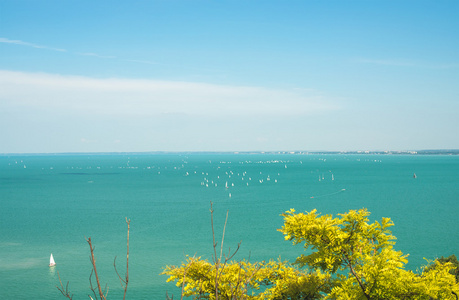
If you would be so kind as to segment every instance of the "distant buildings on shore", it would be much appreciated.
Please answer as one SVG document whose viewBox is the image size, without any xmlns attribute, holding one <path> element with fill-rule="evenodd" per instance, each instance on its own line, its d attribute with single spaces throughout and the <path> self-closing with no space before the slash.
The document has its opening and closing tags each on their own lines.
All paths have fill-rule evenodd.
<svg viewBox="0 0 459 300">
<path fill-rule="evenodd" d="M 375 151 L 367 150 L 345 151 L 270 151 L 262 152 L 264 151 L 244 152 L 235 152 L 233 153 L 248 154 L 301 154 L 305 155 L 310 154 L 366 154 L 389 155 L 459 155 L 459 149 L 441 149 L 439 150 L 393 150 Z"/>
</svg>

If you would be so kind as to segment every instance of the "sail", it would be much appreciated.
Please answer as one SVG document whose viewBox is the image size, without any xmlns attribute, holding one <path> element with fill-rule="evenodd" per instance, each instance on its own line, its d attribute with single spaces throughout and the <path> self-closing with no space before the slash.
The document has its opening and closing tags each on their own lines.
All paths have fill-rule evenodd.
<svg viewBox="0 0 459 300">
<path fill-rule="evenodd" d="M 54 260 L 52 253 L 50 256 L 50 261 L 49 266 L 52 267 L 50 266 L 55 266 L 56 264 Z"/>
</svg>

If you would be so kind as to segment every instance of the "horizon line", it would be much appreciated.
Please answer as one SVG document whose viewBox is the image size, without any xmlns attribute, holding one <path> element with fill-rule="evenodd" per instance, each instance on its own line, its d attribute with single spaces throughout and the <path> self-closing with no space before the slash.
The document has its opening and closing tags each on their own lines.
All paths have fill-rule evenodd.
<svg viewBox="0 0 459 300">
<path fill-rule="evenodd" d="M 305 155 L 310 154 L 410 154 L 414 155 L 419 154 L 430 154 L 434 153 L 443 154 L 459 154 L 459 149 L 438 148 L 440 149 L 429 149 L 407 150 L 287 150 L 283 151 L 279 150 L 267 151 L 260 150 L 248 151 L 210 151 L 205 150 L 197 151 L 165 151 L 161 150 L 151 151 L 101 151 L 75 152 L 71 151 L 67 152 L 6 152 L 0 153 L 0 156 L 21 155 L 28 155 L 32 156 L 45 155 L 104 155 L 111 154 L 115 155 L 134 154 L 146 154 L 144 155 L 153 154 L 301 154 Z"/>
</svg>

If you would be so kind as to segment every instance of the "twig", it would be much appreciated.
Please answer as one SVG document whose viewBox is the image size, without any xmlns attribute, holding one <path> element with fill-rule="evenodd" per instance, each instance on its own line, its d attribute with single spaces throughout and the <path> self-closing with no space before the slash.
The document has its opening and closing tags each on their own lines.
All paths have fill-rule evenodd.
<svg viewBox="0 0 459 300">
<path fill-rule="evenodd" d="M 236 250 L 231 254 L 231 249 L 229 248 L 228 256 L 224 255 L 225 259 L 223 264 L 221 270 L 220 269 L 221 261 L 222 263 L 223 251 L 224 237 L 225 235 L 228 217 L 228 211 L 227 209 L 226 217 L 223 230 L 221 246 L 220 247 L 220 255 L 218 259 L 216 249 L 217 244 L 215 241 L 215 235 L 213 219 L 213 204 L 214 203 L 210 202 L 211 208 L 210 210 L 211 214 L 211 222 L 213 241 L 214 254 L 215 272 L 216 272 L 215 279 L 215 300 L 219 300 L 218 293 L 218 283 L 220 277 L 223 273 L 225 267 L 227 263 L 238 251 L 240 247 L 241 242 L 239 242 Z"/>
<path fill-rule="evenodd" d="M 92 282 L 92 277 L 93 271 L 92 269 L 89 277 L 90 288 L 94 295 L 94 299 L 98 300 L 97 299 L 96 289 L 93 287 Z M 93 299 L 89 294 L 88 296 L 92 299 Z"/>
<path fill-rule="evenodd" d="M 213 220 L 213 211 L 214 213 L 212 202 L 210 202 L 211 208 L 210 210 L 211 214 L 211 223 L 213 240 L 214 258 L 215 266 L 216 270 L 215 283 L 215 300 L 218 300 L 218 274 L 219 264 L 220 262 L 218 258 L 217 257 L 216 248 L 217 244 L 215 241 L 214 223 Z"/>
<path fill-rule="evenodd" d="M 124 300 L 126 295 L 128 283 L 129 281 L 129 242 L 130 224 L 130 219 L 127 219 L 127 216 L 125 219 L 128 227 L 127 234 L 127 252 L 126 269 L 126 276 L 124 292 L 123 300 Z"/>
<path fill-rule="evenodd" d="M 124 291 L 123 300 L 125 299 L 127 291 L 127 288 L 129 280 L 129 243 L 130 223 L 130 219 L 128 220 L 126 216 L 126 222 L 128 227 L 127 232 L 127 250 L 126 269 L 126 274 L 124 279 L 121 277 L 116 267 L 116 255 L 114 261 L 114 265 L 115 271 L 119 278 L 121 286 L 123 287 Z"/>
<path fill-rule="evenodd" d="M 229 247 L 228 256 L 229 257 L 225 256 L 225 261 L 226 262 L 233 258 L 240 248 L 240 246 L 242 242 L 243 241 L 240 241 L 237 246 L 237 249 L 232 253 L 234 254 L 231 254 L 231 250 Z"/>
<path fill-rule="evenodd" d="M 223 251 L 223 247 L 224 239 L 226 228 L 228 217 L 228 215 L 229 211 L 227 210 L 225 221 L 224 227 L 223 229 L 222 240 L 220 248 L 220 256 L 219 260 L 221 261 Z"/>
<path fill-rule="evenodd" d="M 166 290 L 166 300 L 173 300 L 173 294 L 171 298 L 169 298 L 169 296 Z"/>
<path fill-rule="evenodd" d="M 56 287 L 64 296 L 71 300 L 72 300 L 73 294 L 71 296 L 68 288 L 69 282 L 68 280 L 66 286 L 65 291 L 58 271 L 57 272 L 58 276 L 60 285 L 60 289 L 57 285 Z"/>
<path fill-rule="evenodd" d="M 108 284 L 105 285 L 104 294 L 104 298 L 106 298 L 108 294 L 109 289 Z"/>
<path fill-rule="evenodd" d="M 214 263 L 217 263 L 217 259 L 216 250 L 217 243 L 215 241 L 215 234 L 214 229 L 213 214 L 214 210 L 213 209 L 213 204 L 214 203 L 210 202 L 210 206 L 211 206 L 210 210 L 211 216 L 211 224 L 213 240 L 214 256 Z"/>
</svg>

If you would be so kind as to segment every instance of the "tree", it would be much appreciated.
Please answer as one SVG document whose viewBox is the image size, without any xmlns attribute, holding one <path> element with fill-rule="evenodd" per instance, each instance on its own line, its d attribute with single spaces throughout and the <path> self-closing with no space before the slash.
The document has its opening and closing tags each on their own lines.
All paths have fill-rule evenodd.
<svg viewBox="0 0 459 300">
<path fill-rule="evenodd" d="M 200 257 L 188 257 L 186 262 L 179 266 L 167 266 L 162 273 L 169 276 L 168 281 L 176 281 L 177 286 L 182 288 L 182 298 L 192 296 L 196 299 L 279 299 L 323 299 L 322 292 L 329 289 L 329 276 L 319 271 L 309 274 L 301 271 L 284 261 L 275 261 L 251 263 L 245 260 L 228 262 L 218 270 L 215 264 L 204 260 Z"/>
<path fill-rule="evenodd" d="M 454 266 L 450 271 L 450 273 L 454 275 L 456 279 L 456 282 L 459 282 L 459 262 L 454 254 L 453 254 L 448 257 L 446 257 L 446 258 L 442 256 L 439 260 L 438 258 L 438 262 L 443 264 L 448 262 L 452 264 Z M 436 264 L 435 262 L 426 267 L 424 271 L 429 271 L 435 268 Z"/>
<path fill-rule="evenodd" d="M 395 224 L 388 218 L 382 218 L 380 222 L 369 223 L 369 212 L 365 209 L 353 210 L 335 217 L 328 215 L 319 216 L 316 210 L 304 213 L 297 213 L 292 209 L 281 215 L 284 219 L 284 226 L 278 230 L 284 234 L 285 239 L 297 244 L 303 243 L 306 253 L 299 256 L 293 265 L 281 260 L 265 262 L 230 261 L 231 254 L 223 259 L 216 259 L 211 263 L 198 257 L 188 257 L 186 261 L 179 266 L 167 266 L 162 273 L 169 276 L 168 281 L 175 281 L 178 287 L 182 286 L 182 296 L 192 296 L 196 299 L 354 299 L 370 300 L 394 299 L 457 299 L 459 288 L 454 276 L 448 272 L 454 267 L 451 262 L 436 261 L 433 268 L 426 268 L 420 275 L 404 269 L 408 256 L 393 249 L 395 238 L 388 229 Z M 216 245 L 214 236 L 214 250 L 216 258 Z"/>
<path fill-rule="evenodd" d="M 330 215 L 319 216 L 315 210 L 305 214 L 301 213 L 296 214 L 293 209 L 283 214 L 284 218 L 284 225 L 280 230 L 284 235 L 286 240 L 290 240 L 295 244 L 304 243 L 305 250 L 312 248 L 312 253 L 298 257 L 296 263 L 302 266 L 308 266 L 313 269 L 319 269 L 335 277 L 331 292 L 325 297 L 329 299 L 454 299 L 459 289 L 454 277 L 448 271 L 453 267 L 451 263 L 436 263 L 435 267 L 420 274 L 405 270 L 404 266 L 407 262 L 407 256 L 393 249 L 395 238 L 389 229 L 394 223 L 388 218 L 382 218 L 381 222 L 368 223 L 369 212 L 365 209 L 357 210 L 352 210 L 335 218 Z"/>
<path fill-rule="evenodd" d="M 309 274 L 302 271 L 286 262 L 273 260 L 251 263 L 247 260 L 237 261 L 230 261 L 239 249 L 240 243 L 234 252 L 229 251 L 227 255 L 223 254 L 223 244 L 228 213 L 225 222 L 220 249 L 220 256 L 217 255 L 217 246 L 213 222 L 213 210 L 211 202 L 211 222 L 213 237 L 213 246 L 214 252 L 213 263 L 198 257 L 187 257 L 186 261 L 179 266 L 166 266 L 162 274 L 169 276 L 167 282 L 175 281 L 177 286 L 182 288 L 181 298 L 192 296 L 196 299 L 226 299 L 321 299 L 323 290 L 329 290 L 329 276 L 319 271 Z"/>
</svg>

